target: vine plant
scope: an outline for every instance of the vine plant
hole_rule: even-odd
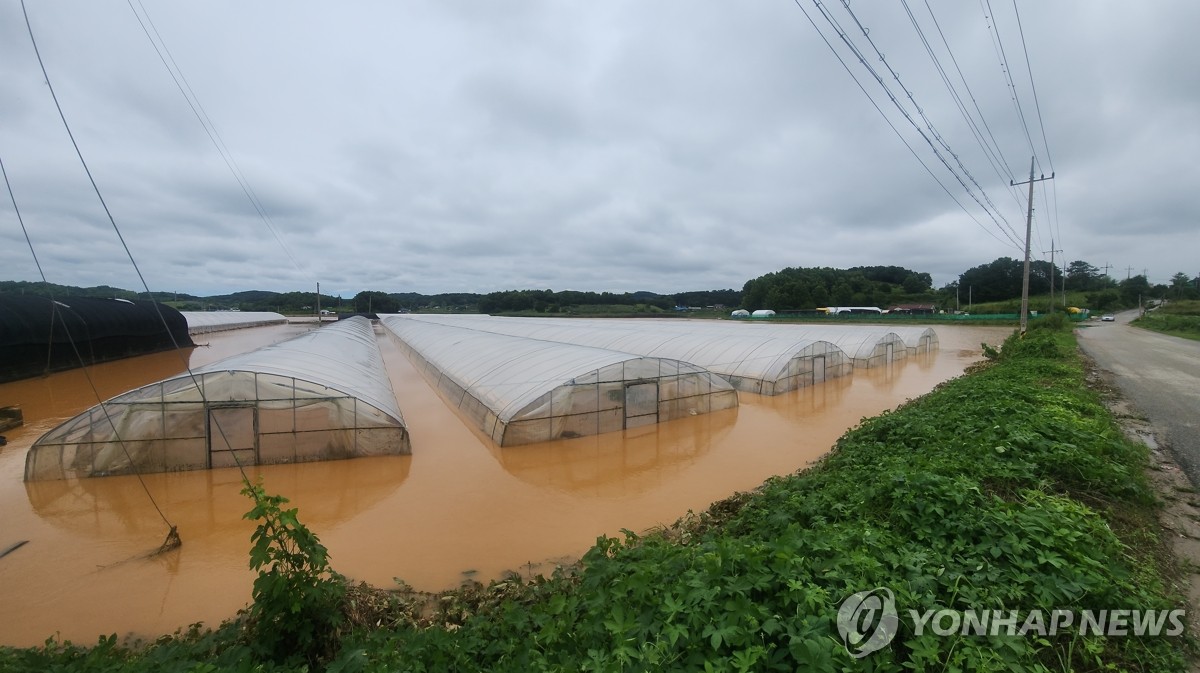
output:
[[[297,508],[282,509],[289,499],[279,495],[267,495],[260,478],[253,484],[245,479],[242,493],[254,500],[254,506],[243,518],[260,522],[251,538],[250,568],[258,573],[253,585],[253,602],[248,612],[247,624],[251,647],[262,657],[281,663],[301,658],[313,665],[332,654],[342,616],[340,606],[345,594],[345,578],[330,568],[328,551],[315,534],[297,519]]]

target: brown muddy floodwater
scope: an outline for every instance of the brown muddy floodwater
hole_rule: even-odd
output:
[[[471,578],[487,581],[507,570],[550,573],[556,563],[577,559],[601,534],[618,535],[621,528],[641,531],[672,522],[738,490],[752,489],[770,476],[794,472],[820,457],[857,422],[926,392],[980,358],[980,342],[999,343],[1011,328],[937,327],[941,351],[772,398],[741,393],[741,407],[618,433],[503,449],[495,446],[449,408],[385,336],[378,340],[412,440],[413,455],[253,468],[251,475],[263,474],[267,492],[284,494],[330,550],[333,567],[350,578],[388,588],[398,577],[420,590],[441,590]],[[215,625],[249,603],[253,575],[248,568],[249,537],[254,525],[241,517],[252,505],[241,493],[240,474],[232,469],[144,475],[146,487],[183,538],[181,549],[147,558],[162,542],[168,529],[136,477],[111,477],[26,484],[22,481],[26,449],[44,432],[98,401],[82,372],[72,371],[0,386],[0,406],[21,405],[27,425],[7,432],[8,446],[0,448],[0,552],[21,541],[29,542],[0,559],[0,644],[29,647],[55,635],[85,645],[108,633],[154,637],[200,621]],[[181,354],[164,353],[97,366],[89,371],[103,399],[183,371]],[[193,367],[275,342],[314,327],[290,324],[199,336],[210,345],[184,354]]]

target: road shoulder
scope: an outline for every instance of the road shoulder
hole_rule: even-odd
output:
[[[1119,390],[1112,372],[1099,368],[1091,357],[1081,352],[1085,363],[1087,385],[1097,391],[1129,439],[1146,445],[1149,450],[1149,462],[1146,469],[1147,477],[1162,505],[1158,518],[1164,532],[1163,538],[1173,559],[1174,571],[1171,577],[1176,593],[1186,598],[1190,629],[1194,638],[1200,638],[1200,533],[1200,496],[1174,458],[1169,445],[1160,440],[1165,435]],[[1189,666],[1190,671],[1200,673],[1200,658],[1193,658]]]

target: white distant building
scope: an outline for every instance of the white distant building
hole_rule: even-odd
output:
[[[751,315],[753,317],[768,317],[775,316],[776,312],[774,310],[766,309],[755,310]]]

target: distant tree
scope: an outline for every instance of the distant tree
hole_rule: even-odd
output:
[[[1066,268],[1065,277],[1067,286],[1073,290],[1084,291],[1103,289],[1107,284],[1107,278],[1094,266],[1082,260],[1072,261]]]
[[[902,281],[902,287],[906,293],[914,294],[924,292],[929,289],[932,283],[932,278],[922,278],[919,274],[911,273]]]
[[[959,287],[971,287],[974,302],[1002,301],[1021,297],[1023,281],[1023,261],[1005,257],[1001,257],[987,264],[974,267],[960,275]],[[1031,295],[1045,294],[1049,292],[1050,284],[1051,264],[1042,260],[1031,261],[1029,291]]]
[[[353,302],[355,312],[364,313],[395,313],[399,312],[400,308],[399,302],[388,294],[383,292],[375,291],[362,291],[355,296]]]
[[[1120,282],[1118,286],[1122,302],[1126,305],[1135,305],[1139,303],[1139,299],[1149,298],[1152,294],[1152,288],[1145,276],[1141,275],[1137,275]]]
[[[1170,287],[1171,297],[1175,299],[1184,299],[1188,298],[1193,294],[1194,290],[1191,285],[1191,281],[1186,274],[1182,272],[1178,272],[1171,278]]]

